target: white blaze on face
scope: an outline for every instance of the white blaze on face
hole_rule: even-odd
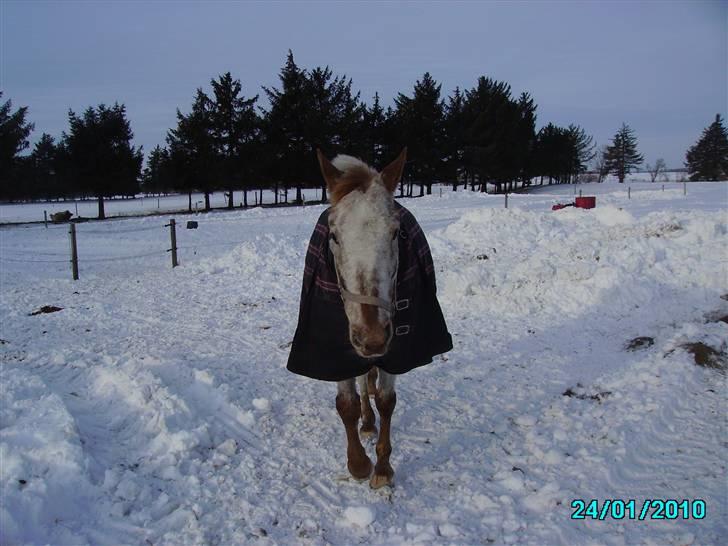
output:
[[[398,261],[398,233],[399,223],[391,194],[383,185],[380,176],[376,174],[366,191],[354,190],[341,199],[332,210],[329,217],[331,232],[330,246],[334,255],[340,283],[351,293],[376,296],[387,301],[393,301]],[[344,300],[345,309],[350,325],[350,335],[357,350],[356,335],[376,329],[374,324],[367,324],[361,304]],[[387,310],[376,308],[379,329],[385,328],[391,319]]]

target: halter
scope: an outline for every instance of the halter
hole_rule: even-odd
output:
[[[395,272],[394,277],[394,291],[393,300],[389,301],[375,296],[358,294],[353,293],[345,289],[342,285],[338,269],[336,265],[336,259],[331,248],[329,248],[334,264],[334,268],[337,278],[337,282],[340,293],[343,300],[347,300],[362,304],[372,305],[384,309],[392,316],[395,308],[397,278],[398,268]]]
[[[375,296],[357,294],[350,292],[342,287],[339,280],[339,289],[341,293],[342,300],[349,300],[357,303],[373,305],[381,308],[392,314],[394,306],[391,302]],[[337,271],[337,279],[338,277],[338,269]]]

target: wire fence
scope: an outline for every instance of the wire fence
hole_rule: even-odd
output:
[[[84,234],[90,234],[113,235],[131,233],[152,231],[160,229],[160,226],[150,226],[146,227],[135,228],[119,229],[113,229],[105,230],[93,229],[89,230],[85,229],[83,231]]]
[[[43,259],[38,260],[28,259],[17,259],[10,257],[5,256],[0,254],[0,262],[26,263],[69,263],[68,259],[47,260]]]
[[[78,277],[79,262],[88,263],[120,262],[165,255],[171,253],[171,267],[178,266],[177,251],[182,250],[195,253],[201,250],[213,247],[234,247],[243,244],[246,240],[193,242],[189,244],[177,245],[175,220],[172,218],[168,224],[157,224],[146,226],[120,228],[117,222],[87,228],[84,222],[46,226],[48,233],[62,229],[68,229],[71,243],[66,251],[37,251],[24,248],[4,248],[0,245],[0,263],[33,264],[70,264],[74,280]],[[76,251],[76,237],[116,237],[122,235],[142,233],[159,232],[162,236],[164,228],[169,228],[169,248],[165,248],[160,241],[160,248],[145,252],[112,256],[89,255],[84,253],[80,259]],[[248,220],[253,221],[259,218],[253,217],[216,218],[216,222],[220,222]],[[23,229],[44,229],[43,225],[23,226]],[[508,209],[509,194],[505,193],[503,205]],[[683,194],[687,196],[687,184],[682,183]],[[631,189],[628,185],[627,199],[631,199]],[[577,192],[576,185],[574,191],[575,196]],[[664,183],[661,190],[665,191]]]
[[[66,251],[29,250],[24,248],[0,248],[0,263],[4,262],[18,264],[69,264],[74,280],[78,279],[78,268],[81,263],[97,263],[129,261],[156,256],[162,257],[171,252],[173,255],[171,267],[178,265],[177,252],[181,250],[195,253],[210,247],[234,247],[244,243],[244,240],[204,242],[190,244],[178,245],[176,238],[176,224],[173,219],[167,224],[159,224],[148,226],[118,229],[111,225],[106,229],[92,228],[87,230],[82,224],[74,223],[62,226],[52,226],[56,229],[68,229],[71,244]],[[77,239],[83,242],[88,235],[98,240],[98,236],[109,237],[116,237],[122,235],[139,233],[158,232],[164,236],[164,228],[169,228],[169,248],[163,245],[156,249],[144,252],[114,256],[101,256],[97,254],[83,254],[79,256],[76,250],[77,246]]]

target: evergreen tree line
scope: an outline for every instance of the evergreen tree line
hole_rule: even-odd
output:
[[[0,200],[98,197],[100,218],[104,216],[104,197],[184,192],[190,195],[197,191],[205,193],[205,208],[210,209],[210,193],[223,190],[228,208],[234,207],[233,192],[243,190],[243,206],[249,205],[249,192],[255,192],[273,188],[276,202],[289,200],[288,191],[295,191],[294,202],[303,202],[305,188],[320,188],[326,200],[314,150],[319,146],[328,156],[348,152],[378,167],[407,145],[408,160],[399,195],[429,195],[435,182],[480,191],[511,191],[517,184],[574,182],[595,156],[598,173],[613,173],[621,180],[642,162],[632,130],[625,123],[608,146],[596,155],[592,138],[578,124],[561,127],[549,123],[536,132],[536,104],[528,92],[513,97],[509,84],[481,76],[473,89],[455,89],[451,95],[443,98],[441,87],[428,72],[416,82],[411,94],[398,93],[392,107],[383,108],[377,93],[368,105],[352,87],[352,79],[335,75],[329,67],[306,70],[297,66],[290,51],[275,88],[263,88],[269,107],[259,105],[259,95],[244,97],[241,83],[228,72],[211,81],[211,94],[197,89],[189,112],[177,111],[177,126],[168,131],[165,146],[156,146],[148,155],[146,168],[142,171],[142,150],[132,145],[133,134],[123,105],[89,107],[81,116],[69,110],[69,129],[57,140],[44,133],[28,156],[21,156],[34,125],[27,121],[27,107],[13,111],[10,100],[0,105]],[[725,178],[728,173],[728,140],[719,115],[687,156],[692,179]]]

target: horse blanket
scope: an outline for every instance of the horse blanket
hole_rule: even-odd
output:
[[[452,339],[445,322],[436,294],[436,283],[434,267],[428,243],[422,230],[414,217],[404,206],[394,202],[400,218],[399,260],[393,321],[394,334],[387,354],[377,358],[363,358],[356,353],[349,340],[348,323],[338,284],[333,257],[329,247],[328,209],[322,213],[316,225],[308,247],[305,263],[298,322],[287,365],[288,371],[320,380],[338,381],[366,374],[374,365],[392,374],[400,374],[432,362],[432,357],[452,349]]]

